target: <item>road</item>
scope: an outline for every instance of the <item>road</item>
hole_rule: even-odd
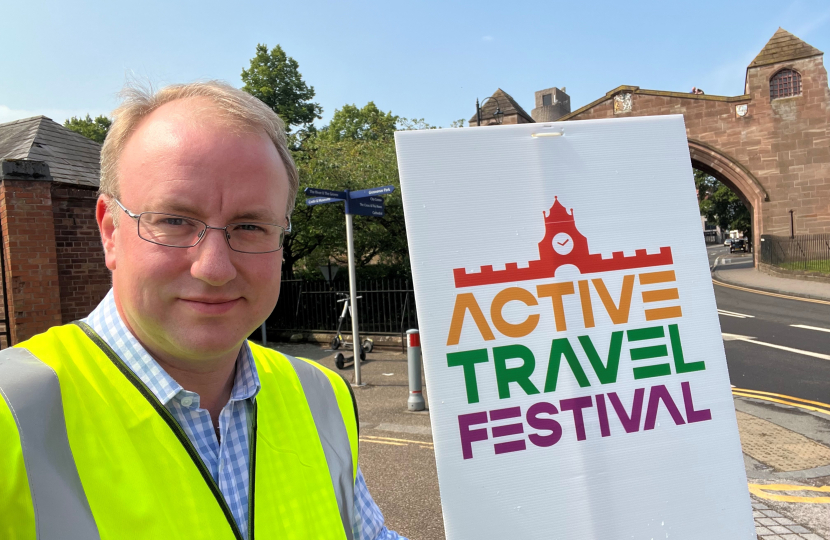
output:
[[[830,304],[813,303],[752,293],[716,285],[714,289],[719,312],[731,382],[736,387],[777,393],[825,403],[830,402]],[[711,264],[718,258],[718,264],[752,266],[751,255],[729,254],[728,247],[708,249]],[[827,358],[812,357],[808,353],[816,353]],[[799,352],[773,347],[785,347]]]
[[[361,370],[367,386],[354,388],[360,411],[360,462],[368,487],[383,511],[388,527],[414,540],[439,540],[445,538],[429,415],[406,412],[407,382],[406,355],[396,350],[377,350],[369,355]],[[784,299],[714,286],[723,333],[754,338],[755,343],[738,339],[724,341],[732,384],[739,388],[776,393],[830,404],[830,361],[763,345],[759,342],[830,355],[830,333],[792,327],[791,324],[830,328],[830,305]],[[830,447],[830,429],[815,415],[794,413],[794,408],[736,396],[736,409],[756,416],[755,422],[777,423],[805,434]],[[760,512],[779,511],[808,530],[822,534],[778,536],[789,539],[830,539],[826,526],[828,505],[779,502],[755,497],[756,524],[760,527],[770,520]],[[799,477],[800,470],[784,477],[766,464],[745,455],[749,483],[827,485],[828,478]],[[279,349],[285,353],[315,359],[334,370],[333,353],[310,344],[281,344]],[[720,257],[719,264],[752,265],[751,257],[733,256],[721,247],[708,249],[712,264]],[[797,448],[764,433],[766,447],[772,446],[774,455],[800,454]],[[808,430],[814,423],[824,435],[814,435]],[[799,492],[796,487],[795,495],[816,496],[825,493]],[[343,375],[352,376],[348,368]],[[801,436],[790,432],[790,438]]]

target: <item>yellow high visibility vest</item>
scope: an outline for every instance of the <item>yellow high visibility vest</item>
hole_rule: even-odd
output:
[[[0,354],[0,498],[0,538],[20,540],[163,539],[239,539],[243,538],[218,488],[195,449],[168,411],[89,327],[79,323],[54,328]],[[339,375],[313,362],[298,359],[250,343],[262,389],[256,397],[251,434],[249,539],[352,539],[353,493],[357,462],[357,419],[351,389]]]

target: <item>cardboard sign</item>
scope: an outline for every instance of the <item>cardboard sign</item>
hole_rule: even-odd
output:
[[[396,141],[445,526],[449,539],[751,539],[755,534],[734,409],[682,116],[655,117],[443,130],[397,132]]]

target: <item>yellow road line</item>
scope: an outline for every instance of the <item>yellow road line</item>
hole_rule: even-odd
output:
[[[712,279],[712,282],[716,285],[728,288],[764,295],[781,298],[821,304],[830,305],[830,301],[808,298],[786,295],[749,288],[732,285]]]
[[[745,397],[788,405],[803,409],[830,415],[830,410],[823,409],[819,408],[779,399],[752,394],[733,391],[733,395]]]
[[[362,435],[361,438],[364,438],[380,440],[393,441],[405,443],[411,443],[423,445],[431,445],[434,444],[427,441],[422,441],[401,439],[384,437],[373,436],[367,435]]]
[[[830,411],[830,404],[814,401],[804,399],[791,396],[768,392],[739,388],[733,388],[733,391],[771,396],[810,404],[826,408]]]
[[[363,438],[359,438],[359,442],[375,443],[379,444],[383,444],[399,446],[406,446],[406,444],[402,443],[392,442],[377,440],[368,440]]]
[[[819,487],[778,484],[748,484],[750,493],[758,497],[763,499],[784,502],[809,503],[818,504],[830,504],[830,496],[824,497],[817,497],[786,495],[771,493],[767,491],[774,491],[805,492],[803,491],[815,492],[830,493],[830,486],[823,486]]]

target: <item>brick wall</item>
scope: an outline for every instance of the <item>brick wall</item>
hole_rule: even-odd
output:
[[[0,188],[0,220],[3,230],[3,246],[6,257],[7,290],[10,313],[12,342],[18,343],[61,322],[61,310],[57,260],[52,212],[51,182],[39,180],[18,180],[4,179]]]
[[[87,316],[106,294],[111,285],[110,271],[106,268],[102,246],[95,216],[95,207],[97,198],[95,189],[82,189],[53,183],[51,192],[60,294],[61,318],[64,324]]]
[[[830,91],[822,56],[747,69],[747,95],[734,97],[706,96],[644,90],[623,87],[568,116],[568,120],[675,114],[684,116],[694,166],[712,173],[740,194],[754,209],[754,236],[756,240],[763,234],[790,235],[790,209],[794,210],[796,234],[830,233]],[[786,66],[802,74],[802,95],[770,101],[769,78]],[[632,92],[631,112],[614,113],[614,93]],[[737,114],[736,106],[747,104],[747,114],[742,117]]]

